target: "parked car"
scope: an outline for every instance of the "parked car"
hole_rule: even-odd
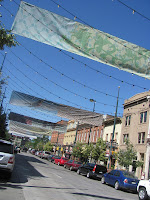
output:
[[[40,156],[43,160],[43,158],[47,159],[47,158],[51,153],[47,151],[43,151]]]
[[[10,177],[12,173],[14,166],[15,162],[14,147],[12,143],[4,140],[0,140],[0,170],[5,171],[7,172],[7,176]]]
[[[135,177],[133,173],[123,170],[112,170],[111,172],[104,174],[101,180],[102,184],[107,183],[115,187],[116,190],[120,189],[124,189],[129,190],[136,192],[138,183],[139,183],[139,180]]]
[[[38,154],[40,158],[40,153],[43,151],[36,151],[35,154],[35,156],[38,156]]]
[[[48,158],[48,161],[54,162],[54,159],[56,155],[48,155],[47,160]]]
[[[54,159],[54,163],[60,165],[64,165],[67,161],[68,163],[69,159],[64,157],[55,157]]]
[[[103,175],[103,174],[107,172],[107,168],[105,166],[96,164],[94,163],[88,163],[86,164],[85,164],[79,167],[77,171],[77,175],[78,174],[86,175],[87,177],[88,178],[101,179]]]
[[[35,155],[36,150],[34,149],[32,149],[31,152],[31,154]]]
[[[69,171],[75,170],[73,171],[77,171],[77,170],[82,164],[83,163],[78,161],[72,160],[70,160],[64,164],[64,168],[67,168],[71,170]]]
[[[138,184],[137,189],[139,200],[148,200],[146,199],[150,198],[150,180],[140,180]]]

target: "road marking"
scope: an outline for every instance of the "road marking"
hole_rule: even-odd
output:
[[[55,175],[60,178],[62,178],[62,177],[58,175],[53,173]]]

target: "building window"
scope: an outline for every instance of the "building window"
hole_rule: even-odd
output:
[[[123,143],[127,142],[125,141],[128,140],[129,136],[129,134],[123,134]]]
[[[97,142],[99,135],[99,128],[97,131],[96,143]]]
[[[89,140],[89,131],[87,134],[87,144]]]
[[[127,116],[126,115],[126,119],[125,126],[130,126],[131,119],[131,115]]]
[[[94,130],[93,138],[93,142],[94,142],[96,131]]]
[[[138,144],[142,144],[145,143],[145,132],[140,132],[142,133],[138,133]]]
[[[86,131],[84,134],[84,142],[86,139]]]
[[[143,112],[141,112],[140,115],[140,123],[145,123],[147,120],[147,111]]]
[[[106,140],[108,143],[108,134],[106,134]]]

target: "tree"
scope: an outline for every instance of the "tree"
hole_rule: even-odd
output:
[[[44,146],[44,150],[46,151],[50,151],[50,153],[53,149],[53,146],[49,140]]]
[[[5,112],[4,114],[1,106],[0,108],[0,138],[1,138],[5,139],[6,137],[7,125],[6,116]]]
[[[73,149],[73,151],[72,155],[77,158],[80,158],[82,161],[82,157],[83,153],[82,154],[83,148],[82,150],[83,144],[78,142],[77,142]]]
[[[127,169],[129,169],[129,165],[133,165],[133,160],[136,160],[136,151],[134,149],[133,144],[131,144],[129,140],[127,140],[125,141],[126,147],[126,149],[124,150],[121,149],[118,153],[118,161],[119,165],[123,166]],[[143,162],[136,161],[136,167],[142,166]]]
[[[95,158],[95,161],[99,161],[98,160],[105,162],[107,160],[106,155],[106,142],[102,140],[104,139],[100,138],[99,138],[97,142],[95,147],[94,148],[92,152],[92,156],[94,160]]]
[[[12,33],[11,35],[11,30],[5,29],[4,26],[0,20],[0,49],[3,50],[4,50],[4,47],[5,45],[9,47],[15,46],[19,43],[15,40],[15,37]],[[1,3],[3,0],[0,0]]]
[[[11,35],[11,30],[10,30],[3,28],[5,27],[0,20],[0,50],[4,50],[5,45],[9,47],[15,46],[19,43],[15,40],[15,37],[12,33]],[[3,111],[2,105],[1,104],[0,111],[0,137],[4,139],[8,139],[10,137],[6,137],[9,135],[6,134],[7,130],[7,120],[6,115]],[[3,80],[0,80],[0,96],[1,94],[2,85],[6,83],[4,83],[4,78]],[[0,0],[1,3],[4,0]],[[0,72],[0,77],[1,75],[1,70]],[[1,97],[1,101],[2,103],[2,99]],[[0,16],[1,18],[1,13]]]
[[[92,153],[94,146],[93,148],[93,144],[88,144],[90,145],[86,144],[83,148],[83,152],[82,152],[84,160],[87,161],[90,156],[92,156],[91,151]]]

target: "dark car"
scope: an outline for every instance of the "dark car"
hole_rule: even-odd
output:
[[[46,158],[51,162],[54,162],[55,157],[58,158],[58,157],[61,158],[58,156],[54,155],[50,155]]]
[[[85,164],[79,167],[77,171],[77,175],[78,174],[86,175],[88,177],[86,178],[90,178],[101,179],[103,175],[103,174],[107,172],[107,168],[105,166],[96,164],[94,163],[89,163]]]
[[[139,183],[139,181],[133,174],[133,173],[123,170],[112,170],[111,172],[104,174],[101,180],[102,184],[107,183],[115,187],[116,190],[120,189],[123,188],[121,189],[131,190],[136,192],[138,183]]]
[[[64,164],[64,168],[67,168],[71,170],[69,171],[75,170],[73,171],[77,171],[77,170],[82,164],[82,162],[77,161],[73,160],[69,160],[68,162]]]

